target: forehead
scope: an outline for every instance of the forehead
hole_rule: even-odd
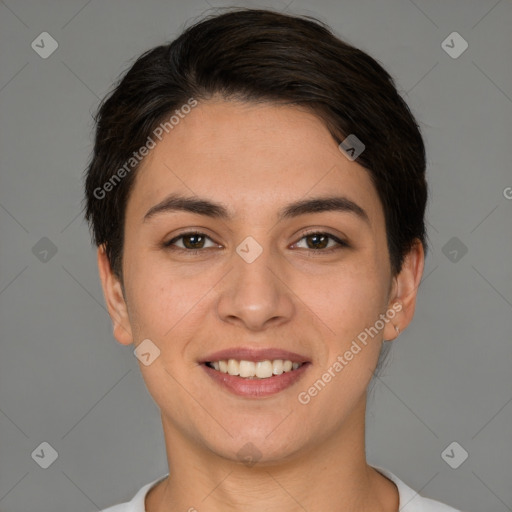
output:
[[[171,192],[179,192],[187,196],[214,197],[226,205],[231,216],[240,218],[265,212],[274,215],[285,204],[305,196],[342,195],[353,200],[364,208],[373,223],[378,223],[383,214],[377,194],[367,170],[354,161],[348,160],[340,150],[323,122],[312,113],[290,106],[217,100],[200,103],[175,124],[143,161],[137,173],[128,209],[143,210],[155,205]]]

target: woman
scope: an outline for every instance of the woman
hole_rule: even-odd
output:
[[[134,346],[146,386],[160,409],[170,473],[142,487],[131,502],[108,508],[109,512],[239,511],[281,511],[423,512],[456,510],[446,505],[420,496],[388,470],[367,465],[365,453],[365,412],[368,387],[379,363],[384,341],[394,340],[412,320],[425,255],[425,148],[417,124],[386,71],[370,56],[338,39],[317,20],[289,16],[265,10],[238,9],[200,21],[170,44],[151,49],[139,58],[98,110],[94,152],[86,176],[86,213],[98,250],[99,271],[117,342]]]

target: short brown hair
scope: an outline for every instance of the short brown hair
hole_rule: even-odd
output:
[[[121,277],[125,211],[137,165],[104,194],[97,193],[147,140],[150,135],[163,120],[192,97],[199,101],[219,95],[226,99],[296,105],[310,109],[323,120],[337,144],[353,133],[366,145],[357,162],[368,170],[383,206],[389,252],[393,274],[399,273],[405,255],[417,238],[427,249],[424,216],[427,198],[425,148],[419,128],[408,106],[400,96],[391,77],[378,62],[364,52],[339,39],[321,21],[308,16],[298,17],[267,10],[239,8],[208,17],[188,28],[174,41],[154,48],[142,54],[101,104],[95,117],[96,131],[94,149],[85,177],[85,214],[97,245],[105,244],[108,257],[114,272]]]

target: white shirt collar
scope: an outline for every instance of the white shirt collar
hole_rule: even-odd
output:
[[[399,512],[462,512],[456,509],[437,501],[427,498],[421,496],[390,471],[378,466],[371,466],[390,480],[396,485],[399,493]],[[104,510],[103,512],[145,512],[145,498],[151,488],[164,479],[170,474],[167,473],[140,488],[130,502],[114,506]]]

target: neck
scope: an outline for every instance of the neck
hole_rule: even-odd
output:
[[[270,512],[321,510],[328,512],[385,512],[398,510],[398,492],[394,484],[366,463],[365,448],[365,398],[356,408],[335,436],[316,443],[283,461],[269,463],[262,459],[250,466],[221,457],[190,439],[184,437],[162,416],[169,468],[169,477],[152,489],[146,498],[146,512],[208,511],[213,512],[259,512],[263,510]]]

